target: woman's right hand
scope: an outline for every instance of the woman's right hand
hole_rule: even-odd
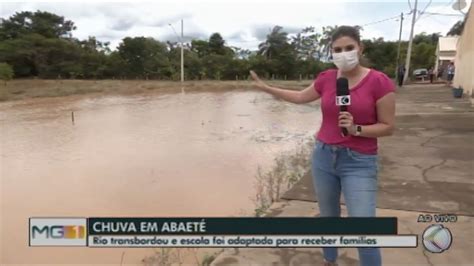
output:
[[[258,88],[263,90],[264,89],[268,87],[268,85],[263,82],[256,73],[252,70],[251,69],[250,74],[254,82],[254,86],[256,86]]]

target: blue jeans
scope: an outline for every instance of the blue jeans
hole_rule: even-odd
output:
[[[320,212],[321,217],[340,217],[340,200],[341,190],[344,197],[349,216],[354,217],[371,217],[375,216],[376,204],[377,182],[377,166],[378,156],[374,155],[362,154],[351,149],[345,147],[330,145],[317,141],[312,157],[312,171],[314,187],[317,195]],[[377,266],[381,265],[381,256],[379,248],[358,248],[360,263],[363,266]],[[324,258],[330,262],[335,262],[337,257],[337,248],[323,248]]]

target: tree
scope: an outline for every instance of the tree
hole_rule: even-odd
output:
[[[20,37],[22,35],[35,33],[43,36],[46,38],[52,38],[71,37],[71,31],[76,29],[72,21],[66,20],[63,17],[47,12],[38,11],[34,12],[24,11],[16,13],[8,19],[2,21],[0,28],[0,40],[13,39]]]
[[[9,65],[15,77],[66,78],[84,78],[88,79],[124,77],[139,78],[179,79],[181,50],[179,44],[174,42],[163,43],[152,38],[138,37],[125,37],[114,52],[110,50],[109,43],[98,40],[92,36],[82,40],[71,37],[71,33],[75,28],[74,23],[60,16],[45,12],[25,12],[16,13],[11,17],[0,21],[0,61]],[[206,40],[193,40],[184,47],[185,75],[187,79],[232,79],[247,76],[250,68],[269,78],[273,76],[277,78],[298,78],[300,74],[306,76],[316,74],[334,65],[319,60],[329,58],[332,36],[338,26],[327,26],[318,31],[313,27],[306,27],[290,39],[281,26],[275,26],[269,32],[264,42],[260,43],[258,50],[253,51],[228,46],[220,33],[214,33]],[[367,65],[393,76],[396,66],[396,54],[398,43],[378,38],[362,41],[365,49],[362,61],[367,61]],[[414,37],[412,63],[414,68],[427,68],[433,65],[435,49],[440,33],[421,33]],[[407,42],[402,42],[400,55],[402,59],[406,53]]]
[[[326,58],[329,58],[330,53],[331,49],[332,36],[338,26],[336,25],[334,26],[327,26],[322,28],[322,35],[320,41],[320,55]]]
[[[384,72],[388,75],[392,77],[395,72],[390,69],[394,69],[395,65],[398,43],[391,41],[387,42],[382,38],[377,39],[369,40],[361,40],[364,47],[363,54],[364,58],[368,60],[368,65],[367,66]]]
[[[438,40],[441,35],[440,33],[436,33],[428,34],[426,32],[422,32],[422,33],[415,35],[414,39],[413,37],[413,42],[414,44],[418,44],[423,42],[437,45]]]
[[[434,66],[436,58],[435,51],[436,53],[436,45],[431,43],[425,42],[423,42],[418,44],[414,45],[412,57],[412,63],[413,69],[422,68],[430,69],[429,68]]]
[[[448,36],[461,35],[463,31],[466,19],[462,20],[461,20],[455,23],[448,32],[447,34]]]
[[[131,38],[126,36],[119,45],[118,49],[118,53],[122,59],[126,62],[126,75],[133,78],[138,77],[147,78],[151,76],[160,78],[169,72],[170,64],[167,54],[167,45],[152,38],[138,37]]]
[[[12,66],[16,77],[23,77],[35,75],[38,73],[36,64],[35,47],[38,47],[40,43],[44,40],[44,37],[37,35],[29,35],[30,38],[26,38],[10,39],[0,42],[0,61],[5,62]]]
[[[105,68],[103,73],[104,77],[119,78],[124,78],[127,74],[127,62],[119,55],[118,51],[113,51],[106,57]]]
[[[203,57],[209,54],[210,52],[209,42],[204,40],[192,40],[191,43],[191,50],[195,52],[199,57]]]
[[[287,36],[288,34],[286,32],[282,31],[283,27],[276,25],[278,26],[275,26],[267,36],[267,37],[266,41],[258,45],[259,50],[259,54],[264,55],[267,59],[271,59],[285,44],[289,44],[287,42]]]
[[[6,63],[0,63],[0,80],[1,78],[4,82],[4,83],[6,87],[6,82],[12,79],[14,74],[13,71],[12,67]]]
[[[251,51],[248,49],[244,49],[237,47],[231,47],[231,48],[233,51],[235,58],[240,59],[249,59],[247,58],[251,55]]]
[[[223,55],[226,53],[225,46],[225,42],[221,35],[218,33],[214,33],[210,36],[208,44],[209,48],[209,52],[211,53]]]
[[[320,58],[320,53],[319,55],[320,47],[320,39],[321,35],[315,32],[315,27],[305,27],[302,31],[292,38],[292,44],[295,48],[298,58],[301,59]]]

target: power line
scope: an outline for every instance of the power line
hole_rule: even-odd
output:
[[[359,26],[363,27],[366,26],[380,23],[391,20],[398,19],[400,18],[400,15],[397,15],[395,16],[381,20],[367,23]],[[408,15],[412,13],[410,12],[406,14],[403,15]]]
[[[446,7],[452,5],[452,3],[456,0],[451,0],[446,6]]]
[[[431,12],[425,12],[425,14],[428,14],[422,18],[424,18],[431,17],[429,16],[435,15],[439,15],[456,16],[460,16],[462,15],[452,14],[446,14]],[[451,6],[456,0],[452,0],[445,5],[443,6],[446,7]]]
[[[418,19],[417,17],[416,23],[419,19],[420,21],[420,19],[425,12],[427,8],[431,5],[432,1],[432,0],[429,1],[429,2],[419,14]]]
[[[369,25],[372,25],[380,23],[391,20],[400,19],[400,15],[397,15],[395,16],[380,20],[367,23],[359,26],[364,27]],[[260,40],[249,40],[245,41],[240,41],[238,42],[243,42],[247,43],[252,42],[263,42]],[[407,13],[403,13],[403,16],[412,14],[412,11],[411,11]]]
[[[421,12],[422,15],[431,4],[432,2],[432,0],[429,1],[429,2]]]
[[[465,16],[461,14],[451,14],[443,13],[429,12],[425,12],[425,14],[433,15],[448,16]]]

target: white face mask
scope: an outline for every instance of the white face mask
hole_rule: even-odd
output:
[[[351,51],[337,53],[333,53],[333,62],[337,67],[339,69],[344,72],[349,71],[355,68],[359,63],[359,61],[358,50],[355,49]]]

